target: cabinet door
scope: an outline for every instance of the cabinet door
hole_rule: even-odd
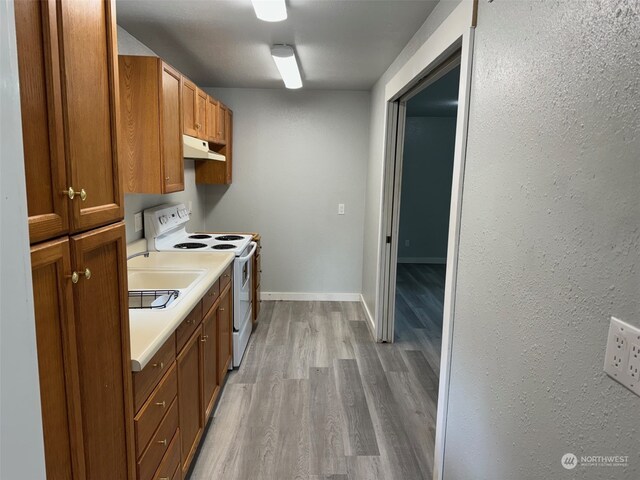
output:
[[[64,151],[64,137],[62,127],[62,99],[58,55],[56,9],[54,1],[28,0],[15,1],[16,36],[19,73],[25,167],[30,239],[32,243],[60,236],[68,231],[68,206],[63,191],[66,187],[66,177]]]
[[[207,130],[206,113],[208,101],[208,97],[206,93],[199,89],[197,89],[197,98],[196,96],[197,105],[196,126],[198,134],[197,137],[203,140],[207,140]]]
[[[80,273],[78,281],[73,285],[74,323],[77,347],[80,398],[82,409],[81,421],[84,441],[84,459],[86,466],[87,478],[94,480],[135,479],[135,458],[133,440],[133,414],[130,361],[129,325],[127,295],[126,246],[124,222],[71,237],[72,269]]]
[[[206,132],[207,136],[206,140],[210,142],[215,142],[216,138],[216,130],[217,108],[217,101],[211,97],[207,97],[206,116]]]
[[[181,434],[182,472],[186,473],[196,452],[199,441],[202,435],[204,424],[203,392],[202,385],[203,385],[201,364],[202,360],[202,331],[200,327],[189,339],[177,357],[179,422]]]
[[[39,245],[31,249],[31,257],[38,360],[46,471],[48,479],[80,479],[85,477],[80,409],[75,331],[71,282],[67,276],[71,271],[68,237]]]
[[[79,192],[86,191],[85,201],[79,194],[69,201],[71,208],[71,232],[78,232],[117,221],[124,217],[122,184],[117,155],[117,123],[119,116],[119,90],[114,0],[61,0],[57,2],[64,124],[68,186]]]
[[[222,385],[227,373],[231,362],[232,344],[232,299],[231,288],[229,288],[226,293],[222,296],[219,304],[217,317],[218,325],[218,384]]]
[[[218,105],[216,126],[217,126],[217,143],[224,144],[226,140],[226,124],[225,126],[227,108],[220,101]]]
[[[183,133],[194,137],[198,137],[197,122],[197,86],[185,77],[182,75],[181,80],[182,108],[183,110]]]
[[[167,64],[163,63],[161,74],[161,107],[160,111],[161,135],[161,145],[163,162],[164,182],[163,193],[170,193],[184,190],[184,162],[183,153],[181,97],[180,92],[180,74]]]
[[[205,423],[211,414],[218,394],[217,367],[217,319],[218,309],[215,307],[210,309],[202,323],[203,357],[203,387],[205,415]]]

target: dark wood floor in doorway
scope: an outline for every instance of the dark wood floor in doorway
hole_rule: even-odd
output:
[[[231,373],[191,476],[192,480],[287,480],[291,479],[312,480],[409,480],[432,479],[433,445],[438,380],[430,359],[433,355],[422,348],[435,344],[424,340],[430,327],[417,324],[412,328],[423,331],[424,336],[407,341],[403,335],[396,344],[375,344],[369,332],[361,304],[347,302],[264,302],[261,316],[240,369]],[[414,304],[409,295],[407,305]]]

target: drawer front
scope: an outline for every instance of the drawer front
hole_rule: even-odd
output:
[[[178,414],[177,401],[174,401],[155,434],[154,434],[148,447],[140,459],[137,464],[137,480],[151,480],[159,466],[161,461],[169,449],[170,443],[177,431],[178,427]]]
[[[219,281],[220,283],[220,291],[224,290],[224,289],[231,281],[233,262],[232,264],[228,266],[221,276]]]
[[[220,292],[220,283],[218,279],[216,281],[205,295],[202,300],[202,311],[204,317],[209,311],[219,296]]]
[[[176,347],[178,353],[180,352],[191,336],[199,326],[203,317],[203,312],[202,308],[203,304],[201,300],[194,308],[176,330]]]
[[[140,458],[151,438],[161,422],[177,395],[177,377],[175,361],[157,387],[135,417],[136,454],[136,458]]]
[[[176,471],[179,469],[180,463],[180,430],[178,429],[175,434],[153,478],[153,480],[172,480]]]
[[[176,357],[175,342],[174,334],[165,343],[149,362],[142,371],[133,373],[134,403],[136,413],[140,410],[144,403],[174,362]]]

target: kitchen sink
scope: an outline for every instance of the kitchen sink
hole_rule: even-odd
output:
[[[201,276],[204,271],[200,270],[136,270],[130,269],[128,273],[128,286],[129,290],[188,290]]]

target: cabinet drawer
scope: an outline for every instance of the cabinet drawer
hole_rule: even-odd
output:
[[[142,454],[161,421],[167,412],[170,406],[177,395],[177,377],[175,363],[173,363],[169,370],[135,417],[136,458],[139,458]]]
[[[134,372],[133,376],[134,398],[134,404],[136,413],[139,411],[161,379],[174,362],[176,357],[175,342],[175,335],[171,336],[149,362],[141,372]]]
[[[176,471],[179,469],[180,463],[180,430],[178,429],[175,434],[152,480],[172,480]]]
[[[202,320],[203,316],[202,306],[204,302],[200,301],[178,327],[176,330],[176,349],[178,353],[180,352],[191,336],[199,326]]]
[[[224,289],[231,281],[232,267],[233,269],[233,262],[232,264],[228,266],[221,276],[219,281],[220,283],[220,291],[224,290]]]
[[[202,310],[203,316],[207,314],[219,296],[220,290],[220,283],[218,279],[216,281],[205,295],[202,300]]]
[[[167,414],[161,423],[158,429],[153,436],[150,443],[137,464],[137,480],[151,480],[161,461],[165,454],[169,449],[170,443],[177,431],[178,427],[178,416],[177,399],[171,405]]]

